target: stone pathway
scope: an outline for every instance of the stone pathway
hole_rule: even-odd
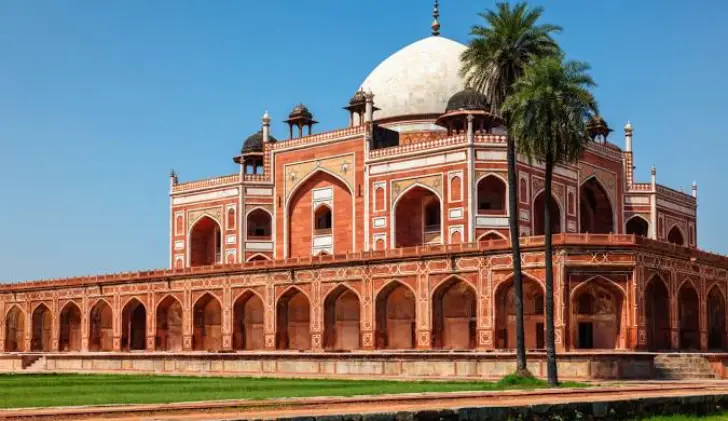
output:
[[[602,402],[642,398],[684,396],[728,395],[728,381],[690,381],[686,382],[651,382],[585,389],[564,389],[525,391],[430,393],[373,396],[301,398],[290,399],[217,401],[165,404],[74,407],[0,410],[0,420],[17,421],[53,420],[57,421],[66,420],[169,421],[180,420],[225,421],[249,419],[272,419],[288,417],[310,417],[347,414],[368,414],[390,412],[497,406],[516,406],[581,402]]]

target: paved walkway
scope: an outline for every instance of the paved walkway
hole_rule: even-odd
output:
[[[252,419],[272,419],[286,417],[357,414],[472,407],[503,406],[515,406],[580,402],[598,402],[655,397],[708,395],[713,394],[728,394],[728,381],[705,381],[701,382],[643,382],[639,384],[624,384],[617,386],[583,389],[563,389],[524,391],[431,393],[371,396],[364,396],[341,398],[329,397],[262,400],[258,401],[242,400],[165,404],[29,409],[0,410],[0,420],[55,420],[76,420],[159,421],[190,420],[213,421]]]

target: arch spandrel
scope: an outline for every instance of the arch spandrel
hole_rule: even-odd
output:
[[[443,174],[438,174],[434,175],[426,176],[391,181],[390,209],[394,209],[397,199],[413,188],[418,186],[431,191],[437,196],[441,203],[443,203]]]
[[[316,172],[321,172],[326,173],[342,181],[353,195],[355,184],[356,186],[355,154],[348,154],[346,155],[317,160],[308,161],[285,165],[284,170],[284,190],[285,202],[288,203],[294,192],[301,185]]]

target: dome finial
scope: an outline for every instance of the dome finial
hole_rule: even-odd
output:
[[[440,17],[439,8],[439,1],[435,0],[434,4],[433,15],[434,20],[431,26],[432,30],[432,35],[435,36],[439,36],[440,32],[440,28],[439,15]]]

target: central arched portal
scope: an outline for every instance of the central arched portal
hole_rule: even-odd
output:
[[[69,301],[60,313],[59,351],[63,352],[74,351],[81,351],[81,345],[82,331],[81,326],[82,320],[81,312],[77,305]]]
[[[659,276],[655,276],[649,282],[645,290],[645,308],[647,323],[647,340],[649,349],[653,351],[664,350],[670,349],[671,345],[670,335],[670,304],[669,293],[665,283]]]
[[[699,301],[697,292],[690,282],[685,282],[679,290],[678,299],[679,308],[680,328],[679,344],[681,350],[700,350],[699,309]]]
[[[6,315],[5,322],[5,352],[25,352],[25,316],[21,310],[17,306],[13,306]]]
[[[476,295],[474,289],[466,282],[453,277],[438,287],[433,294],[433,328],[432,335],[434,347],[448,349],[472,349],[476,347]]]
[[[173,351],[177,352],[183,350],[183,313],[181,304],[179,300],[172,296],[166,296],[159,304],[157,308],[156,321],[156,331],[155,348],[160,351]]]
[[[221,263],[221,257],[222,239],[220,225],[214,220],[208,216],[204,216],[195,223],[190,232],[190,265],[194,266],[213,265],[211,264]]]
[[[298,257],[316,255],[323,252],[329,254],[340,254],[349,252],[353,250],[354,231],[357,227],[353,219],[353,194],[347,184],[336,176],[322,170],[318,170],[296,187],[288,203],[287,238],[288,257]]]
[[[45,304],[41,304],[32,312],[32,326],[31,351],[35,351],[50,352],[52,349],[52,330],[53,320],[52,313]]]
[[[360,304],[359,299],[355,292],[343,285],[338,285],[326,298],[324,304],[324,345],[325,349],[334,350],[354,350],[360,348]]]
[[[222,350],[222,313],[220,301],[211,294],[206,293],[198,299],[194,306],[193,313],[193,341],[192,345],[194,350],[216,352]]]
[[[612,206],[607,193],[596,178],[592,177],[581,185],[580,192],[580,232],[584,233],[607,234],[615,232]]]
[[[413,349],[416,343],[415,338],[415,295],[412,289],[397,281],[392,281],[377,294],[375,307],[376,315],[376,334],[375,345],[377,349]]]
[[[145,346],[146,326],[146,310],[143,304],[134,297],[125,305],[122,314],[122,329],[121,348],[128,351],[139,350],[143,350],[147,347]]]
[[[441,229],[442,224],[440,199],[433,191],[420,186],[416,186],[405,193],[398,199],[394,209],[395,217],[395,227],[394,231],[396,247],[407,247],[428,244],[438,244],[442,242]]]
[[[94,352],[103,351],[107,352],[113,350],[113,314],[111,306],[105,300],[100,300],[92,307],[89,318],[89,350]]]
[[[544,290],[540,283],[524,275],[522,286],[525,346],[529,349],[545,349],[545,336]],[[496,305],[495,311],[496,349],[516,349],[516,332],[515,325],[516,319],[514,285],[512,278],[497,288],[495,295]]]
[[[291,288],[284,293],[279,299],[277,305],[277,349],[307,350],[311,348],[310,325],[310,306],[308,298],[301,291],[296,288]]]
[[[233,306],[233,350],[260,350],[264,348],[264,307],[262,299],[256,294],[250,291],[247,291],[238,297]]]

